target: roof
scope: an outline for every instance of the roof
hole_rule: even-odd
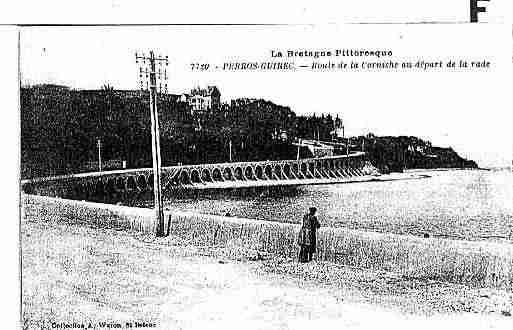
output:
[[[220,95],[220,93],[219,89],[215,86],[207,86],[207,88],[199,88],[192,89],[190,95],[192,96],[197,95],[204,96],[211,96],[215,94]]]

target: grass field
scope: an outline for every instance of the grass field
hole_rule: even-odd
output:
[[[486,242],[476,242],[435,238],[423,238],[414,236],[377,233],[339,228],[322,227],[318,234],[318,260],[373,270],[394,272],[413,279],[442,281],[482,288],[489,287],[513,291],[513,247],[512,243]],[[296,241],[299,225],[183,212],[174,210],[166,213],[166,219],[170,218],[171,234],[194,245],[201,246],[225,245],[234,240],[240,240],[243,248],[290,258],[297,256],[298,247]],[[149,231],[153,229],[152,210],[146,209],[30,196],[25,198],[25,206],[23,210],[26,217],[38,217],[42,221],[59,221],[104,227],[114,227],[121,230]]]
[[[424,238],[406,235],[387,234],[337,228],[323,227],[318,234],[318,259],[355,267],[394,272],[412,278],[450,282],[477,287],[490,287],[501,289],[513,290],[513,245],[509,243],[487,242],[476,242],[435,238]],[[172,217],[171,230],[173,234],[193,242],[198,245],[209,245],[222,244],[234,239],[241,239],[246,247],[287,257],[294,257],[297,253],[296,237],[299,226],[290,224],[191,214],[181,214],[177,211]]]
[[[127,323],[152,325],[160,329],[310,329],[317,326],[326,329],[354,328],[373,329],[392,323],[395,328],[463,326],[468,329],[501,328],[508,329],[511,321],[510,313],[513,301],[512,294],[502,290],[481,290],[445,283],[407,279],[396,273],[374,271],[338,265],[321,261],[303,265],[288,258],[279,258],[249,250],[237,240],[211,246],[194,246],[184,239],[176,236],[158,240],[151,235],[57,222],[42,222],[36,215],[22,221],[22,269],[23,329],[50,329],[66,325],[91,325],[97,329],[120,326],[125,329]]]

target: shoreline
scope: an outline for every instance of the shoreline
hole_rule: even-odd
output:
[[[431,238],[449,239],[476,242],[482,241],[489,242],[495,242],[512,243],[513,236],[501,233],[492,233],[483,231],[483,234],[476,233],[472,233],[466,236],[458,232],[446,232],[442,230],[424,230],[420,229],[415,231],[411,230],[400,231],[394,228],[382,226],[378,223],[377,227],[340,224],[329,222],[325,226],[335,228],[344,228],[354,230],[360,230],[381,233],[391,233],[399,235],[410,235],[416,237],[423,237],[427,234]],[[383,182],[404,181],[426,179],[438,176],[430,170],[415,170],[414,172],[398,173],[393,173],[379,176],[360,183],[362,184],[367,183]],[[187,212],[193,212],[209,215],[223,216],[227,213],[225,211],[227,206],[216,208],[206,209],[201,206],[199,210],[195,211],[183,204],[189,201],[194,202],[199,196],[194,196],[181,200],[171,201],[166,206],[166,210],[171,210],[175,209]],[[279,223],[297,223],[297,221],[284,219],[278,217],[270,218],[249,215],[245,213],[234,213],[230,209],[229,216],[234,217],[243,217],[261,221],[269,221]],[[219,195],[221,202],[232,195],[225,195],[222,191],[218,193],[214,192],[203,196],[199,194],[201,201],[210,200],[215,201]],[[343,183],[338,184],[322,185],[324,187],[336,185],[342,187]],[[457,169],[457,171],[467,171],[464,169]],[[240,196],[234,195],[237,200]],[[145,205],[146,209],[152,206]],[[447,172],[444,169],[439,171]],[[296,198],[296,195],[291,196]],[[246,200],[242,197],[241,200]]]
[[[481,168],[477,167],[479,168],[435,168],[429,169],[431,168],[413,169],[405,169],[403,173],[407,173],[424,172],[429,172],[434,171],[432,172],[445,171],[463,171],[467,170],[471,171],[478,170],[489,170],[491,169]]]

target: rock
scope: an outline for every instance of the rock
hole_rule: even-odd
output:
[[[510,311],[506,311],[504,310],[500,313],[504,316],[506,316],[511,317],[512,315]]]

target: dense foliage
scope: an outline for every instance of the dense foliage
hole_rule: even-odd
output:
[[[63,86],[47,85],[21,88],[21,169],[23,178],[81,172],[94,170],[98,159],[97,142],[101,140],[102,158],[106,165],[111,160],[125,160],[128,168],[151,167],[151,140],[148,95],[138,91],[117,91],[108,86],[98,90],[72,90]],[[180,163],[185,164],[228,161],[230,157],[229,150],[232,145],[232,161],[238,161],[295,158],[297,150],[292,143],[296,138],[318,138],[331,141],[335,120],[329,116],[297,116],[289,107],[281,106],[265,100],[239,99],[210,112],[193,113],[188,105],[173,95],[161,95],[158,105],[160,125],[162,160],[164,166]],[[431,167],[475,167],[475,163],[463,160],[451,149],[434,148],[428,143],[412,137],[376,137],[370,136],[351,139],[352,149],[360,149],[363,140],[371,161],[384,170],[400,170],[404,168]],[[311,157],[307,150],[301,150],[301,157]],[[428,156],[433,154],[439,158]]]
[[[418,169],[422,168],[426,169],[435,168],[477,168],[477,164],[471,160],[467,160],[461,157],[451,148],[442,148],[432,146],[430,142],[411,136],[397,136],[399,137],[385,136],[379,137],[369,134],[366,136],[352,138],[351,142],[355,148],[360,150],[364,149],[372,163],[385,173],[392,172],[400,172],[405,169]]]

